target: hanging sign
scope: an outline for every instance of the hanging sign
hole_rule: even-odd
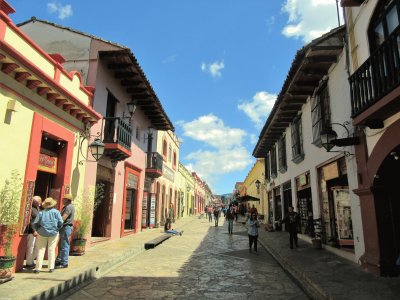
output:
[[[24,200],[24,204],[23,221],[22,226],[20,232],[21,235],[24,234],[26,229],[29,224],[31,216],[32,203],[34,195],[34,193],[35,181],[27,181],[25,189],[23,198]]]
[[[153,228],[155,227],[155,221],[156,203],[156,195],[155,193],[151,193],[150,196],[150,227]]]
[[[148,193],[146,192],[143,193],[142,208],[142,228],[146,228],[147,226],[147,215],[148,209],[147,205],[148,199]]]
[[[39,157],[39,161],[38,170],[41,171],[49,173],[56,174],[57,172],[57,162],[58,158],[56,156],[52,156],[42,153],[40,153]]]
[[[138,176],[135,175],[131,173],[128,173],[127,188],[134,189],[136,189],[137,191],[138,185]]]

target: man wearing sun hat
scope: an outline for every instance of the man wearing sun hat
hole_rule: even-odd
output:
[[[54,207],[58,204],[53,198],[49,197],[50,198],[46,198],[42,205],[43,210],[39,212],[34,221],[32,227],[34,231],[33,235],[38,238],[38,247],[37,262],[35,268],[33,272],[37,274],[41,272],[44,256],[47,246],[48,248],[48,262],[49,272],[53,272],[55,265],[55,251],[59,234],[59,230],[63,223],[63,221],[60,212]]]
[[[71,194],[65,194],[63,198],[63,207],[61,213],[63,221],[63,225],[60,231],[59,250],[58,255],[56,261],[56,269],[67,268],[68,266],[68,261],[70,246],[70,237],[72,233],[73,229],[73,225],[74,219],[75,209],[72,203],[73,202],[73,198]]]

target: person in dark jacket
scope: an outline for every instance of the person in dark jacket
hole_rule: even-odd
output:
[[[294,212],[293,207],[289,207],[288,211],[288,215],[285,217],[281,223],[285,223],[285,226],[290,235],[290,249],[293,249],[293,241],[297,249],[298,245],[298,240],[297,233],[299,222],[299,216],[297,212]]]
[[[40,209],[41,201],[41,197],[39,196],[33,196],[32,201],[31,216],[29,225],[27,227],[27,235],[28,233],[27,239],[26,260],[26,264],[25,268],[31,269],[35,267],[34,260],[37,256],[38,248],[37,238],[34,235],[34,230],[32,226],[34,221],[39,213]]]

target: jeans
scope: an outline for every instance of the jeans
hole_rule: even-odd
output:
[[[58,247],[59,247],[58,255],[56,260],[57,264],[63,265],[67,265],[68,264],[68,260],[70,248],[70,238],[72,231],[73,227],[71,226],[65,226],[60,229],[59,234],[60,234],[60,238]]]
[[[253,244],[254,242],[254,249],[256,253],[257,251],[257,242],[258,236],[253,236],[249,234],[248,236],[249,238],[249,249],[251,250]]]
[[[37,263],[35,269],[40,271],[42,268],[44,256],[45,255],[46,247],[48,247],[48,268],[50,269],[54,269],[55,265],[55,251],[59,234],[55,236],[45,237],[38,235],[37,239],[38,247]]]
[[[233,221],[235,220],[231,219],[228,219],[228,233],[232,233],[233,231]]]
[[[290,235],[289,239],[290,241],[290,248],[293,248],[293,241],[296,247],[298,247],[298,240],[297,233],[297,229],[293,230],[291,230],[289,231]]]
[[[209,222],[212,222],[212,214],[210,211],[208,214],[209,220]]]

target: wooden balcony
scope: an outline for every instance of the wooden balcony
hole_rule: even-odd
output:
[[[104,117],[104,138],[105,150],[104,154],[112,160],[117,161],[125,160],[127,158],[131,156],[131,145],[132,129],[130,125],[123,121],[123,119],[118,117]]]
[[[163,159],[162,155],[157,152],[152,152],[148,157],[147,165],[146,168],[145,173],[146,171],[146,177],[153,178],[151,179],[157,178],[163,175]]]
[[[371,113],[367,113],[361,119],[369,118],[382,119],[394,112],[389,106],[389,103],[381,103],[379,102],[400,85],[400,30],[396,29],[389,37],[349,78],[351,94],[352,117],[355,118],[369,108],[376,104],[377,109],[372,109],[375,115],[371,117]]]

